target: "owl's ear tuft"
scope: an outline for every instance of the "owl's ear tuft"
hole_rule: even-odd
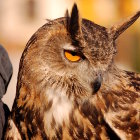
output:
[[[67,19],[68,21],[69,16],[69,12],[67,8],[65,15],[65,16]]]
[[[69,32],[69,22],[70,18],[68,8],[65,13],[66,21],[66,27]]]
[[[137,13],[132,16],[128,18],[123,22],[120,24],[112,26],[109,30],[109,31],[111,34],[112,37],[113,35],[113,39],[116,40],[119,36],[121,33],[122,33],[128,28],[138,19],[140,15],[140,11],[137,12]]]
[[[67,18],[67,28],[73,42],[73,44],[78,45],[78,43],[80,39],[82,33],[81,32],[81,18],[80,18],[78,9],[77,4],[74,4],[72,10],[70,17],[69,16],[68,11],[66,11],[66,15],[65,15]]]

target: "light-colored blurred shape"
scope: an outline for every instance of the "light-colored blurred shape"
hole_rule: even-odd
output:
[[[53,19],[59,18],[60,17],[64,17],[66,10],[68,9],[70,10],[74,2],[74,0],[53,0],[49,1],[43,0],[45,2],[40,2],[39,0],[40,6],[40,8],[38,10],[43,7],[44,18]],[[42,15],[42,13],[39,14]]]
[[[19,42],[21,43],[25,43],[38,28],[47,22],[46,19],[53,19],[64,16],[66,9],[68,8],[70,9],[73,3],[73,1],[67,0],[60,0],[58,1],[54,0],[48,1],[50,0],[40,0],[42,1],[34,0],[29,0],[21,1],[17,0],[7,1],[0,0],[1,6],[3,10],[2,10],[0,27],[1,35],[10,42],[15,43]],[[34,13],[35,18],[31,19],[27,16],[31,13],[27,13],[30,12]],[[30,9],[32,8],[33,10],[31,11]]]
[[[12,107],[16,92],[16,89],[17,77],[19,65],[19,61],[21,56],[21,52],[17,53],[14,53],[10,55],[10,59],[12,60],[13,68],[13,75],[7,90],[7,93],[4,95],[3,100],[9,107],[11,110]]]
[[[111,23],[116,19],[117,9],[117,5],[116,7],[117,1],[109,0],[85,0],[87,1],[83,0],[78,0],[78,4],[80,5],[80,9],[82,17],[84,17],[90,20],[103,26],[110,25],[111,25]]]
[[[94,17],[95,21],[99,22],[97,23],[103,26],[107,26],[112,24],[115,20],[117,12],[116,1],[110,0],[96,0],[93,6],[94,11],[93,15],[95,13]]]
[[[83,18],[85,18],[93,21],[94,17],[93,12],[94,8],[93,10],[93,5],[95,1],[96,0],[77,0],[78,7],[80,12],[80,16]]]

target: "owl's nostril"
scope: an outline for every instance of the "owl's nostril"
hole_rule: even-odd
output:
[[[100,74],[95,80],[92,85],[93,91],[93,93],[95,93],[100,89],[102,81],[102,78]]]

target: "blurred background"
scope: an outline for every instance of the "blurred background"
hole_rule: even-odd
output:
[[[46,23],[46,19],[53,19],[61,17],[65,14],[66,9],[70,10],[74,2],[77,2],[82,17],[89,19],[100,25],[107,27],[111,26],[113,24],[117,23],[123,19],[134,14],[136,11],[140,10],[140,0],[39,0],[10,0],[0,0],[0,44],[4,46],[8,53],[13,65],[14,72],[6,94],[2,100],[11,108],[15,97],[16,89],[17,76],[20,58],[25,46],[27,42],[30,38],[33,33],[41,26]],[[140,18],[130,28],[121,35],[117,41],[118,49],[118,53],[115,60],[117,65],[122,69],[140,72]]]

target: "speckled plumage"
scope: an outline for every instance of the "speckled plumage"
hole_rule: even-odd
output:
[[[29,40],[21,58],[19,71],[16,96],[10,117],[9,118],[5,139],[27,139],[66,140],[88,140],[109,139],[138,140],[140,137],[140,75],[135,73],[121,70],[116,67],[113,61],[116,50],[115,39],[124,31],[140,16],[140,11],[130,18],[129,18],[121,24],[112,27],[108,29],[85,19],[80,19],[76,4],[74,4],[71,15],[70,17],[67,11],[66,17],[50,21],[40,28]],[[66,59],[64,55],[64,50],[77,51],[81,56],[81,60],[77,62],[71,62]]]

